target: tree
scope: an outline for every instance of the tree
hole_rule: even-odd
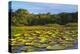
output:
[[[41,13],[37,14],[29,13],[28,10],[24,9],[19,9],[13,12],[12,10],[9,14],[11,15],[11,25],[22,26],[23,25],[27,26],[26,25],[32,26],[30,25],[42,25],[51,24],[55,24],[56,23],[57,24],[64,25],[68,23],[74,22],[78,22],[78,16],[77,18],[78,12],[70,13],[66,13],[52,14],[51,13],[39,14]]]
[[[30,13],[25,9],[19,9],[15,11],[13,15],[12,13],[12,20],[13,24],[18,25],[20,25],[27,24],[26,17],[27,19],[27,15]]]

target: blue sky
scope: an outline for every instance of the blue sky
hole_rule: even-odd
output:
[[[22,8],[26,9],[31,13],[45,13],[49,12],[54,14],[64,12],[76,12],[77,10],[77,5],[66,4],[62,4],[48,3],[42,3],[30,2],[26,2],[16,1],[12,1],[12,6],[11,6],[14,11],[20,8]]]

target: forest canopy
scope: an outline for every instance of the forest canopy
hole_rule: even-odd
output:
[[[18,26],[22,26],[22,25],[26,26],[30,25],[28,26],[37,25],[42,25],[53,24],[57,24],[64,25],[68,23],[74,23],[72,22],[77,23],[78,21],[78,12],[67,13],[65,12],[56,14],[52,14],[48,12],[49,13],[41,13],[37,14],[31,13],[27,10],[25,9],[19,9],[15,11],[10,11],[9,13],[11,16],[11,25]]]

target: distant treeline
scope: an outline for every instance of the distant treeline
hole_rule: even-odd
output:
[[[25,9],[19,9],[15,11],[9,11],[9,16],[11,16],[11,25],[17,26],[24,25],[40,25],[53,24],[57,24],[64,25],[68,23],[78,22],[78,12],[68,13],[64,13],[66,12],[57,14],[45,13],[43,13],[39,14],[41,13],[37,14],[29,13],[29,11]]]

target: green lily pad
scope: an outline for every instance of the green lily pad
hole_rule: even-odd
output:
[[[66,48],[65,47],[58,44],[55,45],[51,46],[48,46],[46,49],[58,50],[62,49]]]

